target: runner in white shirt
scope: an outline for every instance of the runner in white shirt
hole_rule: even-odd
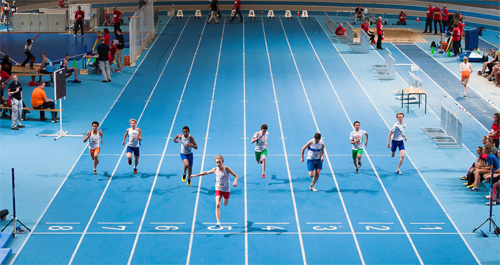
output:
[[[301,162],[305,161],[304,160],[304,153],[306,149],[308,149],[307,160],[307,165],[309,177],[313,179],[309,189],[315,192],[318,190],[314,188],[314,186],[318,179],[322,169],[322,165],[324,160],[325,151],[324,153],[325,146],[321,138],[321,133],[316,133],[313,139],[309,141],[303,146],[301,154]]]
[[[84,144],[88,139],[89,141],[89,149],[90,155],[94,162],[94,166],[93,173],[94,175],[98,175],[97,174],[96,168],[99,163],[98,154],[99,156],[100,148],[100,144],[103,144],[103,134],[102,130],[98,130],[100,124],[96,121],[92,121],[92,130],[88,131],[85,136],[83,140]]]
[[[394,158],[397,147],[400,151],[400,158],[397,170],[396,169],[396,174],[402,175],[400,168],[403,162],[405,154],[405,150],[404,141],[407,141],[407,138],[404,132],[406,125],[403,121],[404,117],[404,113],[397,113],[396,115],[398,122],[395,123],[390,132],[388,139],[387,148],[391,148],[391,156]],[[392,137],[392,146],[391,143],[391,135]]]
[[[224,199],[224,206],[227,206],[230,195],[230,181],[229,174],[234,175],[235,179],[233,183],[233,187],[237,187],[238,175],[232,170],[228,167],[223,165],[225,161],[221,155],[217,155],[214,159],[217,166],[213,169],[196,174],[191,176],[192,178],[196,177],[216,173],[216,181],[215,185],[216,193],[215,192],[216,200],[216,216],[217,222],[216,226],[220,226],[220,206],[223,197]]]
[[[258,164],[262,164],[262,178],[265,178],[266,161],[267,153],[267,149],[268,145],[267,140],[269,136],[269,134],[267,131],[268,127],[266,123],[261,126],[261,130],[255,133],[251,141],[252,145],[255,141],[256,142],[255,153],[256,160]]]
[[[123,145],[125,146],[128,137],[126,155],[128,162],[129,165],[132,165],[132,151],[134,154],[135,161],[134,168],[133,174],[137,174],[137,167],[139,162],[139,158],[140,154],[139,147],[141,144],[142,138],[142,134],[141,129],[137,128],[137,120],[131,118],[129,122],[131,127],[132,128],[128,128],[124,136]]]
[[[180,156],[182,160],[184,165],[184,169],[182,178],[182,182],[185,182],[186,178],[186,169],[188,172],[188,180],[187,185],[190,186],[191,184],[191,179],[193,160],[192,148],[199,149],[193,137],[189,134],[190,130],[188,126],[184,126],[182,130],[183,134],[179,134],[172,140],[177,144],[181,139],[181,152]]]
[[[461,80],[462,84],[464,87],[464,97],[467,97],[466,93],[467,91],[467,84],[471,75],[469,74],[473,72],[472,66],[469,62],[468,57],[464,56],[463,59],[463,63],[460,64]]]
[[[363,141],[365,136],[366,136],[366,140],[364,141],[364,145],[367,146],[368,140],[368,134],[365,130],[360,130],[360,123],[359,121],[355,121],[353,125],[355,130],[351,132],[350,137],[350,142],[352,145],[352,154],[353,162],[355,166],[355,172],[357,175],[359,168],[362,165],[361,160],[363,152]]]

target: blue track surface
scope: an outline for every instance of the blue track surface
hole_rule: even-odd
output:
[[[427,152],[419,144],[428,140],[409,127],[409,152],[416,157],[404,162],[401,176],[394,174],[398,158],[391,158],[386,146],[387,136],[399,106],[373,97],[365,84],[372,83],[382,87],[392,84],[374,80],[371,73],[352,71],[346,58],[353,53],[344,51],[348,45],[331,42],[318,20],[260,20],[231,23],[223,20],[219,26],[189,17],[181,20],[172,19],[162,30],[133,75],[101,122],[105,143],[101,148],[98,176],[92,175],[92,161],[85,146],[60,188],[14,260],[14,264],[330,264],[477,264],[487,259],[475,255],[464,235],[431,188],[426,178],[442,169],[431,157],[424,161],[418,155]],[[195,178],[189,188],[181,181],[182,165],[179,156],[180,145],[171,141],[186,124],[200,148],[194,151],[193,173],[214,168],[214,155],[221,154],[226,162],[239,176],[238,187],[233,187],[228,206],[222,206],[222,227],[215,227],[214,175]],[[409,64],[411,59],[443,87],[447,89],[460,82],[415,45],[397,45],[393,52],[398,64]],[[317,132],[322,132],[327,154],[316,192],[309,191],[310,182],[305,163],[300,162],[301,148]],[[135,175],[127,163],[121,143],[130,118],[136,118],[143,133],[139,173]],[[357,119],[370,134],[359,175],[354,173],[349,135]],[[251,138],[264,122],[270,127],[267,177],[262,179],[261,165],[256,163]],[[459,101],[482,123],[489,127],[492,110],[479,97],[471,92],[470,103]],[[381,105],[396,109],[388,119]],[[443,151],[445,156],[454,156],[460,162],[464,155]],[[489,241],[496,248],[489,253],[498,253],[498,241]],[[378,54],[372,50],[367,58],[378,58]],[[448,93],[458,99],[458,92],[450,89]],[[359,64],[368,64],[360,57],[355,57]],[[411,121],[418,119],[412,109]]]

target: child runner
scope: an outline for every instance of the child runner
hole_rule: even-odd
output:
[[[265,178],[266,161],[267,153],[267,148],[268,144],[267,141],[269,134],[267,131],[268,127],[266,123],[261,126],[261,130],[255,133],[251,141],[252,145],[255,141],[256,142],[255,153],[256,160],[258,164],[262,164],[262,178]]]
[[[472,66],[469,62],[468,58],[465,55],[463,58],[463,63],[460,64],[461,80],[461,82],[464,87],[464,97],[467,97],[466,93],[467,91],[467,84],[471,75],[469,74],[473,72]]]
[[[127,148],[126,151],[126,155],[128,162],[129,165],[132,165],[132,151],[134,154],[135,161],[133,173],[137,175],[137,167],[139,162],[139,158],[140,154],[139,147],[141,144],[142,138],[142,134],[141,129],[137,128],[137,120],[131,118],[129,122],[131,127],[132,128],[128,128],[124,136],[123,145],[125,145],[125,142],[128,136]]]
[[[406,125],[403,121],[404,117],[404,113],[397,113],[396,116],[398,121],[393,126],[389,134],[387,148],[391,148],[391,157],[395,156],[396,149],[399,148],[400,152],[400,158],[398,166],[396,172],[396,174],[402,175],[400,168],[404,159],[405,154],[405,150],[404,141],[407,141],[407,138],[404,132]],[[391,143],[391,135],[392,137],[392,146]]]
[[[188,126],[184,126],[182,130],[183,134],[179,134],[172,140],[177,144],[181,139],[181,152],[180,156],[183,162],[184,166],[183,174],[182,178],[182,182],[185,182],[186,178],[186,170],[188,170],[188,178],[187,185],[190,186],[191,182],[191,175],[192,171],[193,159],[192,148],[199,149],[193,137],[189,134],[190,130]]]
[[[87,132],[83,140],[84,144],[88,139],[89,141],[89,150],[91,158],[94,160],[94,165],[93,174],[97,176],[97,173],[96,168],[99,163],[98,155],[100,151],[100,143],[103,144],[103,135],[102,130],[98,130],[100,124],[96,121],[92,121],[92,130]]]
[[[233,183],[233,187],[237,187],[238,175],[232,170],[228,167],[223,165],[225,161],[221,155],[217,155],[214,159],[217,166],[209,171],[205,171],[201,173],[190,176],[193,178],[196,177],[210,174],[215,173],[216,177],[216,181],[215,185],[216,191],[215,195],[216,197],[216,217],[217,221],[216,226],[220,226],[220,206],[222,198],[223,196],[224,200],[224,206],[227,206],[230,195],[230,183],[229,174],[232,174],[235,178]]]
[[[359,121],[355,121],[353,125],[354,125],[354,131],[351,132],[350,137],[350,142],[352,145],[352,154],[353,162],[355,166],[355,172],[357,175],[359,167],[362,165],[361,160],[363,152],[363,144],[364,136],[366,136],[365,146],[367,146],[368,138],[368,134],[365,130],[360,130],[360,123]]]
[[[307,166],[310,178],[313,178],[312,182],[309,189],[315,192],[318,190],[314,188],[314,186],[318,179],[322,169],[322,165],[324,160],[325,151],[324,153],[325,146],[321,138],[321,133],[316,133],[313,139],[307,142],[302,149],[301,156],[301,162],[305,161],[304,160],[304,151],[308,148],[307,161]]]

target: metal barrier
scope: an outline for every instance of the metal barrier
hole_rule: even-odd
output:
[[[379,65],[372,65],[372,66],[376,71],[387,70],[387,67],[388,69],[386,62],[385,64]],[[389,49],[385,49],[384,61],[387,62],[387,61],[389,57],[390,54],[392,57],[392,54],[390,50]]]
[[[349,45],[355,53],[369,53],[370,46],[370,42],[369,37],[363,30],[360,30],[360,41],[359,43],[357,42],[350,43]]]
[[[134,13],[133,17],[130,20],[130,25],[129,29],[130,35],[130,49],[131,65],[133,66],[139,57],[141,53],[146,47],[154,38],[156,34],[155,31],[155,15],[153,3],[153,0],[149,0],[146,5],[141,8],[138,12]]]
[[[348,22],[344,23],[346,24],[345,29],[346,27],[346,35],[348,39],[349,42],[352,43],[354,38],[353,33],[353,29],[352,25]]]
[[[395,60],[390,53],[389,55],[388,53],[388,57],[386,61],[387,69],[377,70],[376,74],[379,79],[384,80],[391,79],[395,79]]]
[[[441,121],[440,128],[422,128],[422,129],[426,135],[433,139],[437,146],[441,148],[462,148],[462,122],[456,114],[452,112],[443,105],[441,105]]]

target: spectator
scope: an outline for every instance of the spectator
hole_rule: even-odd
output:
[[[345,35],[345,30],[346,32],[345,28],[344,28],[342,23],[341,23],[338,25],[340,26],[335,29],[335,34],[338,35],[343,35],[341,36]]]
[[[104,13],[104,21],[102,26],[104,27],[105,26],[110,26],[112,25],[112,21],[110,17],[109,10],[109,9],[105,12]]]
[[[471,191],[478,191],[479,189],[479,185],[482,181],[484,179],[484,175],[490,173],[491,171],[491,167],[486,165],[484,166],[477,166],[474,172],[474,182],[470,188],[468,189]],[[486,154],[487,156],[492,153],[491,147],[484,146],[483,149],[483,154]]]
[[[364,20],[364,9],[360,6],[362,5],[357,5],[359,6],[355,9],[354,18],[354,23],[352,24],[356,24],[356,20],[359,18],[360,20]]]
[[[10,81],[11,76],[4,71],[3,72],[2,67],[0,64],[0,82],[1,96],[1,100],[0,104],[5,106],[9,106],[8,99],[4,97],[4,92],[7,82]],[[2,117],[8,117],[7,112],[7,110],[3,110],[2,115]]]
[[[499,72],[500,68],[500,62],[496,62],[494,66],[493,66],[491,70],[490,75],[486,76],[486,79],[487,77],[489,81],[494,81],[495,79],[496,74]]]
[[[66,78],[70,76],[73,72],[74,73],[74,78],[75,76],[74,83],[80,83],[82,82],[77,79],[78,73],[78,68],[76,67],[69,67],[69,61],[70,57],[69,54],[66,54],[63,62],[64,66],[64,67],[66,70]]]
[[[33,66],[35,58],[31,53],[31,51],[32,45],[34,41],[40,34],[37,34],[33,39],[29,39],[28,38],[27,43],[25,46],[24,52],[27,57],[27,58],[21,65],[23,68],[29,61],[30,63],[30,69],[34,69]]]
[[[453,51],[454,55],[452,56],[454,57],[458,56],[459,52],[461,37],[461,33],[457,22],[454,26],[456,27],[453,30],[452,37],[453,47]]]
[[[84,25],[85,11],[81,10],[81,6],[77,6],[77,10],[75,13],[75,17],[74,32],[74,36],[75,38],[79,27],[81,28],[81,35],[83,38],[84,34]]]
[[[25,128],[25,127],[22,123],[22,115],[25,116],[25,114],[23,115],[22,89],[21,85],[18,81],[17,75],[13,75],[12,77],[13,81],[9,86],[9,88],[8,93],[11,99],[12,112],[11,116],[12,122],[11,129],[14,130],[19,130],[19,128]]]
[[[460,30],[460,35],[464,35],[464,27],[465,25],[463,21],[463,18],[459,18],[458,21],[458,27]]]
[[[10,9],[9,3],[6,1],[5,0],[5,4],[3,8],[3,14],[4,18],[3,20],[4,24],[8,24]]]
[[[124,14],[115,8],[117,7],[113,7],[113,19],[114,29],[115,37],[118,38],[117,34],[117,30],[119,30],[120,29],[121,21],[123,15]]]
[[[146,1],[144,0],[139,0],[139,10],[141,10],[143,6],[147,5],[146,4]]]
[[[115,61],[115,57],[117,49],[116,50],[116,45],[112,44],[114,45],[110,46],[109,61],[110,69],[115,72],[119,70],[114,70],[113,67],[113,62]]]
[[[3,58],[3,61],[0,63],[1,67],[0,69],[4,71],[8,74],[11,75],[12,67],[12,62],[11,64],[9,56],[5,54]]]
[[[437,4],[436,7],[435,6],[433,14],[434,20],[434,27],[435,31],[434,34],[438,34],[437,30],[437,26],[438,24],[440,29],[440,33],[441,33],[445,32],[443,30],[441,11],[441,10]]]
[[[50,59],[47,58],[45,53],[42,53],[42,62],[38,70],[39,73],[50,74],[53,74],[54,70],[54,67]],[[38,83],[42,81],[42,77],[40,74],[39,79]],[[52,83],[53,81],[53,77],[54,76],[50,75],[50,79]]]
[[[370,38],[371,44],[375,44],[375,36],[374,32],[370,31],[369,28],[369,24],[368,19],[364,19],[363,23],[361,25],[361,29],[365,31],[365,32]]]
[[[0,64],[0,84],[2,84],[7,85],[7,84],[10,80],[11,76],[5,71],[2,70],[2,66]]]
[[[33,108],[38,109],[54,109],[54,102],[52,99],[48,99],[44,90],[45,86],[45,83],[41,83],[38,87],[34,89],[32,93],[31,104]],[[57,121],[57,112],[51,111],[52,119],[53,123]],[[45,113],[44,111],[40,111],[40,120],[47,120],[45,117]]]
[[[428,32],[427,30],[429,27],[429,33],[432,33],[432,26],[433,14],[434,10],[431,3],[429,3],[429,7],[427,8],[426,19],[425,28],[423,33],[427,33]]]
[[[377,49],[382,50],[383,50],[382,46],[383,32],[382,17],[379,17],[377,23],[377,36],[378,34],[377,43]]]
[[[65,3],[64,0],[58,0],[58,7],[60,8],[64,8],[65,7]]]
[[[500,62],[500,48],[495,54],[494,52],[493,58],[492,60],[484,63],[481,71],[478,71],[478,75],[487,76],[489,75],[485,72],[485,71],[487,67],[491,75],[492,69],[496,64]]]
[[[397,23],[395,24],[398,25],[406,25],[406,14],[403,12],[405,11],[401,11],[399,15],[398,14],[399,19]]]
[[[486,136],[489,136],[487,137],[493,139],[495,147],[498,148],[499,146],[500,128],[500,113],[495,113],[493,117],[494,119],[494,121],[491,127],[490,133]]]
[[[207,24],[210,24],[211,21],[214,17],[217,24],[219,24],[219,19],[217,15],[219,8],[218,0],[211,0],[211,3],[208,8],[209,8],[211,9],[211,13],[210,18],[207,22]]]
[[[104,27],[102,38],[106,39],[105,40],[106,45],[110,46],[110,40],[109,29],[105,28]]]
[[[124,47],[125,44],[123,34],[122,36],[122,31],[123,30],[119,29],[117,31],[118,36],[117,38],[118,42],[116,45],[116,60],[119,70],[118,72],[122,72],[123,70],[123,65],[122,54]]]
[[[6,220],[7,217],[9,213],[10,212],[6,209],[4,209],[0,211],[0,220],[2,221]]]
[[[486,166],[486,156],[483,152],[483,146],[478,146],[476,150],[476,152],[478,156],[475,161],[470,168],[466,175],[460,178],[462,180],[466,180],[468,181],[465,185],[470,188],[473,187],[474,179],[474,173],[476,169]]]
[[[109,46],[105,44],[105,39],[101,37],[101,42],[102,43],[97,46],[97,52],[99,56],[98,60],[99,62],[99,68],[101,71],[103,78],[102,82],[106,83],[107,82],[111,82],[110,74],[109,57],[110,50]]]
[[[235,11],[234,15],[230,20],[231,23],[236,17],[236,14],[238,14],[240,18],[240,22],[243,22],[243,17],[240,11],[241,5],[241,0],[235,0],[234,3],[233,11],[234,9]]]
[[[449,27],[449,21],[448,23],[449,17],[449,12],[445,5],[443,5],[441,16],[442,20],[443,31],[441,32],[443,33],[446,27]]]
[[[10,15],[11,15],[18,12],[18,8],[16,4],[16,0],[15,2],[14,0],[10,6]]]

